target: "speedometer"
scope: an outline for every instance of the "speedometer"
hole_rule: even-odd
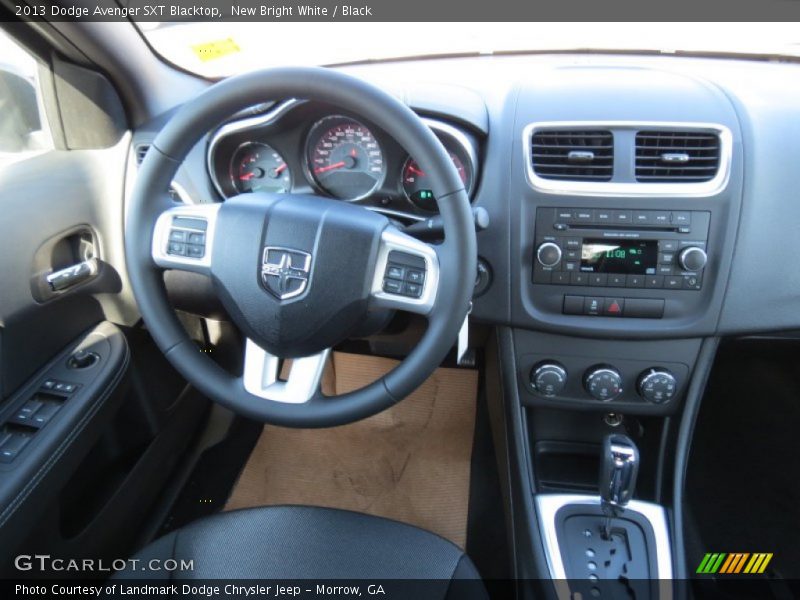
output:
[[[307,161],[310,174],[315,184],[324,192],[337,198],[349,200],[356,200],[371,194],[384,180],[386,170],[382,151],[378,142],[372,132],[364,125],[350,118],[341,116],[333,116],[321,120],[314,125],[309,133],[307,145]]]

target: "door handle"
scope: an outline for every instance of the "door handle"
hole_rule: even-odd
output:
[[[51,273],[45,278],[48,285],[52,291],[61,291],[82,283],[95,276],[98,270],[97,258],[92,258]]]

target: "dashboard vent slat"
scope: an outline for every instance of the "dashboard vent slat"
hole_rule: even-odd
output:
[[[135,147],[135,154],[137,165],[141,165],[150,147],[150,144],[142,144]]]
[[[636,160],[635,174],[637,181],[653,183],[662,182],[673,182],[682,183],[711,181],[718,173],[720,162],[720,141],[718,133],[708,132],[664,131],[641,131],[636,134],[635,150]]]
[[[613,136],[609,130],[538,130],[533,133],[530,144],[531,165],[535,174],[542,179],[593,181],[611,181],[613,174]]]

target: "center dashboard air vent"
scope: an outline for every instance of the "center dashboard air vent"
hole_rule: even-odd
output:
[[[531,137],[531,165],[535,174],[539,177],[545,179],[576,181],[611,181],[613,173],[613,158],[614,150],[612,133],[608,130],[581,130],[544,129],[534,131]]]
[[[649,183],[693,183],[710,181],[716,176],[720,165],[720,139],[718,134],[713,132],[671,131],[637,131],[635,145],[635,175],[637,181]]]

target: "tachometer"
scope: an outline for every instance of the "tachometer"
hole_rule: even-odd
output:
[[[421,209],[436,212],[438,208],[426,174],[414,159],[409,156],[404,165],[402,171],[402,187],[409,200]],[[466,190],[469,192],[471,188],[472,173],[470,168],[454,151],[450,150],[449,154]]]
[[[276,193],[285,193],[291,190],[291,174],[286,162],[280,154],[270,146],[264,143],[248,142],[238,147],[231,160],[230,175],[234,188],[241,193],[258,191]]]
[[[378,187],[385,177],[385,165],[382,151],[378,142],[373,134],[365,125],[347,117],[335,116],[323,119],[315,124],[310,131],[307,144],[307,158],[310,175],[321,190],[337,198],[349,200],[356,200],[369,195]]]

